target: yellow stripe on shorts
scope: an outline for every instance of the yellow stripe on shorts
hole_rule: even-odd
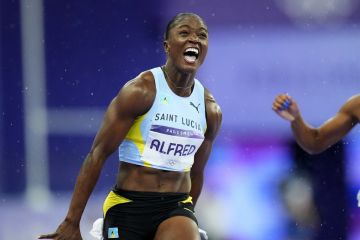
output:
[[[118,204],[129,203],[127,202],[132,202],[132,200],[126,198],[118,195],[111,191],[108,195],[104,202],[103,207],[103,213],[104,217],[105,217],[108,210],[112,207]]]
[[[192,199],[192,198],[190,195],[186,200],[180,201],[183,203],[189,203],[193,204]]]

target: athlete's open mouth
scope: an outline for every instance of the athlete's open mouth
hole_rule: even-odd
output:
[[[184,53],[184,57],[185,61],[189,62],[190,63],[194,63],[198,57],[199,55],[199,49],[191,47],[186,49],[185,49]]]

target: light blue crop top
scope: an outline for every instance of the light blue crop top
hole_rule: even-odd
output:
[[[169,87],[160,66],[151,70],[155,80],[156,90],[156,95],[152,106],[147,113],[137,118],[128,133],[124,140],[119,147],[119,160],[121,161],[153,168],[165,170],[186,172],[191,170],[194,160],[194,156],[204,139],[204,135],[207,127],[206,122],[204,92],[204,88],[199,81],[195,79],[195,84],[192,92],[189,97],[181,97],[175,94]]]

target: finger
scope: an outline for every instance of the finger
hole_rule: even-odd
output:
[[[279,96],[279,97],[275,99],[274,104],[279,110],[283,110],[288,109],[292,102],[288,95],[283,95]]]
[[[281,111],[286,110],[290,107],[291,103],[292,102],[288,99],[286,99],[281,105],[280,109],[279,110]]]
[[[284,104],[282,103],[285,102],[288,98],[286,96],[282,95],[278,97],[273,101],[278,103],[280,104]]]
[[[281,101],[277,101],[273,103],[273,109],[277,111],[279,111],[282,107],[283,102]]]
[[[288,93],[284,93],[279,95],[276,97],[279,99],[285,100],[288,99],[291,99],[291,97]]]
[[[278,105],[274,103],[272,106],[272,110],[277,111],[275,112],[279,111],[279,106]]]
[[[282,93],[278,95],[277,94],[277,98],[283,98],[286,94],[287,93]]]
[[[284,93],[283,94],[279,94],[277,97],[277,99],[282,100],[284,100],[288,98],[290,96],[288,94]]]

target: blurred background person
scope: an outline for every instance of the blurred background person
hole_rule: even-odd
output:
[[[290,176],[282,182],[281,189],[284,205],[288,213],[288,240],[310,240],[315,239],[317,233],[319,228],[320,228],[319,223],[318,214],[316,206],[314,202],[314,197],[313,188],[310,178],[305,174],[297,173]]]
[[[335,115],[326,121],[319,127],[313,127],[302,118],[300,110],[295,100],[288,94],[281,94],[275,98],[272,108],[277,114],[291,123],[291,128],[294,136],[298,144],[306,151],[311,154],[314,154],[322,152],[333,145],[340,140],[354,128],[359,123],[360,115],[359,108],[360,110],[360,95],[353,96],[346,101]]]
[[[272,106],[273,109],[277,114],[291,123],[291,128],[296,141],[303,150],[310,154],[318,154],[323,152],[338,142],[356,126],[359,121],[359,115],[358,111],[360,104],[360,98],[358,94],[350,98],[345,102],[337,113],[318,127],[314,127],[304,121],[301,115],[300,110],[295,100],[287,94],[280,94],[275,99]],[[321,208],[323,201],[317,201],[317,205],[320,210],[321,221],[331,226],[332,229],[338,229],[338,231],[335,235],[335,230],[331,235],[326,231],[320,231],[320,239],[325,239],[325,235],[328,237],[332,237],[343,238],[346,234],[346,219],[343,218],[339,219],[333,218],[334,222],[330,218],[326,217],[328,209]],[[335,174],[338,172],[343,172],[342,169],[343,163],[341,162],[343,158],[341,155],[343,151],[340,143],[329,151],[334,159],[329,159],[325,160],[327,156],[322,156],[323,161],[317,163],[319,164],[333,166],[335,161],[340,164],[329,170]],[[339,189],[334,190],[334,185],[330,186],[324,186],[324,183],[321,188],[323,191],[332,192],[338,197],[341,212],[346,213],[346,209],[343,196],[345,195],[345,191],[341,191],[336,194]],[[343,185],[344,180],[342,176],[339,178],[334,178],[334,174],[332,177],[340,182],[335,185]],[[344,190],[344,185],[339,188]],[[342,230],[337,227],[342,225]],[[304,209],[303,214],[307,211]],[[332,161],[329,163],[326,161]]]

